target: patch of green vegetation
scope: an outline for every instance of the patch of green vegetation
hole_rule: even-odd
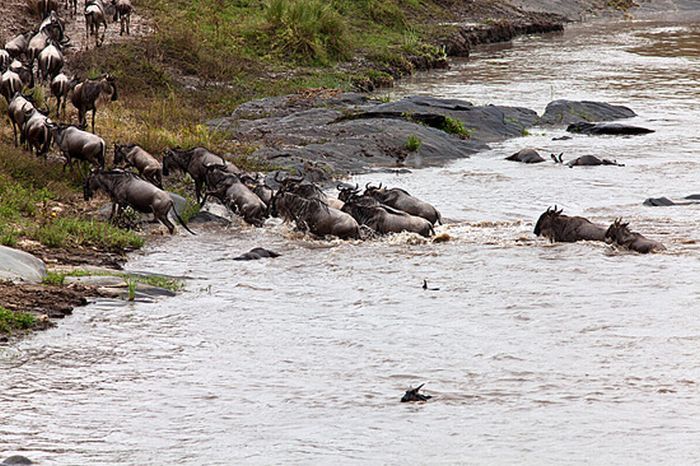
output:
[[[405,144],[405,148],[410,152],[414,152],[418,150],[421,146],[422,142],[418,136],[414,135],[409,135]]]
[[[131,231],[120,229],[105,222],[72,218],[56,218],[40,225],[31,231],[31,237],[50,247],[85,246],[96,245],[111,250],[123,250],[136,249],[142,247],[144,243],[143,238]]]
[[[533,135],[532,134],[527,128],[523,128],[521,131],[521,136],[525,137]]]
[[[32,314],[21,312],[12,311],[0,306],[0,334],[11,334],[19,330],[26,330],[32,327],[36,324],[36,318]]]
[[[41,283],[52,285],[60,286],[64,284],[65,278],[66,275],[58,272],[48,271],[46,276]]]
[[[453,134],[467,139],[472,137],[473,130],[467,129],[461,121],[457,119],[447,116],[445,118],[443,126],[440,129],[450,134]]]
[[[135,285],[140,283],[169,290],[175,292],[180,291],[184,286],[183,282],[177,279],[156,275],[150,275],[132,274],[115,271],[95,271],[80,269],[75,269],[67,272],[61,272],[51,271],[47,273],[47,277],[43,281],[44,284],[58,285],[64,285],[66,277],[108,276],[119,277],[125,280],[128,286],[131,282]]]

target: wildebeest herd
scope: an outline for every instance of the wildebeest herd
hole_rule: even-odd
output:
[[[358,239],[393,233],[409,232],[428,237],[435,235],[435,225],[442,223],[441,215],[435,207],[401,189],[367,184],[363,190],[358,185],[338,184],[338,198],[329,195],[319,186],[301,176],[277,173],[267,179],[260,173],[248,173],[202,146],[186,150],[175,148],[166,150],[161,160],[135,144],[114,144],[114,159],[115,168],[106,171],[107,148],[105,140],[95,134],[95,113],[100,105],[118,98],[116,79],[108,74],[92,79],[82,79],[64,74],[64,49],[71,44],[58,10],[74,17],[77,13],[77,0],[37,0],[42,20],[36,30],[24,32],[9,40],[0,51],[0,93],[8,103],[7,114],[13,129],[15,145],[23,145],[31,152],[45,157],[54,145],[65,160],[64,166],[72,169],[74,160],[94,167],[84,181],[84,196],[87,201],[99,190],[109,196],[113,204],[110,219],[127,207],[143,213],[150,213],[172,233],[176,230],[169,217],[172,212],[179,223],[192,233],[175,209],[173,199],[163,188],[163,177],[177,171],[188,175],[194,182],[195,197],[200,206],[213,197],[249,224],[261,228],[268,217],[277,217],[294,224],[298,230],[320,237],[332,236],[344,239]],[[627,224],[618,219],[607,229],[580,217],[568,217],[555,208],[548,209],[537,221],[534,233],[554,241],[571,242],[580,240],[607,241],[642,253],[664,250],[663,245],[630,231]],[[133,9],[130,0],[84,0],[83,9],[86,31],[86,48],[91,35],[97,47],[103,44],[108,17],[121,23],[121,33],[130,34],[130,19]],[[77,112],[77,124],[55,123],[49,116],[50,109],[38,108],[33,91],[37,82],[48,89],[55,100],[55,118],[66,118],[66,104],[69,100]],[[586,156],[567,162],[568,167],[582,165],[622,165],[614,161]],[[545,161],[535,150],[528,149],[506,158],[513,161],[536,163]],[[620,131],[616,125],[594,126],[579,131]],[[87,131],[87,117],[91,111],[91,132]],[[561,155],[552,157],[556,163],[564,163]]]

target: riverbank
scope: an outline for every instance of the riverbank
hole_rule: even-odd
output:
[[[529,10],[526,5],[482,1],[402,3],[389,1],[371,1],[361,7],[349,2],[306,2],[303,7],[317,15],[315,19],[299,17],[295,2],[276,1],[265,6],[255,3],[215,11],[204,5],[161,0],[135,6],[144,19],[135,23],[159,26],[115,45],[115,35],[100,49],[82,52],[82,40],[71,54],[70,71],[86,76],[108,71],[118,78],[121,99],[98,116],[97,132],[109,142],[135,142],[155,154],[167,147],[204,145],[227,156],[241,167],[265,171],[283,167],[273,158],[260,157],[261,141],[254,138],[231,138],[231,132],[205,126],[201,122],[236,111],[241,103],[260,97],[293,93],[303,97],[309,94],[308,88],[366,91],[393,85],[393,81],[419,70],[447,67],[447,55],[467,56],[472,48],[482,43],[509,40],[520,34],[562,30],[563,24],[587,9],[593,11],[608,8],[598,2],[579,2],[556,14]],[[4,128],[0,137],[2,204],[0,242],[35,254],[51,266],[93,264],[118,268],[125,261],[127,252],[143,245],[144,236],[116,228],[97,218],[98,205],[85,205],[81,199],[80,175],[61,172],[59,160],[40,161],[12,147],[10,128]],[[37,21],[21,10],[21,2],[10,2],[0,7],[3,19],[13,19],[0,25],[4,38]],[[383,153],[395,159],[405,155],[405,140],[398,140],[384,147]],[[460,138],[476,152],[480,146],[469,139],[466,128]],[[309,23],[321,20],[322,29],[308,29]],[[14,295],[11,308],[22,309]],[[8,193],[20,193],[18,203]],[[76,21],[69,30],[79,31]]]

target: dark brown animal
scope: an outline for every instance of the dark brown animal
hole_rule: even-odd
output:
[[[117,100],[118,96],[116,82],[115,78],[108,74],[106,74],[97,79],[88,79],[76,85],[71,96],[71,102],[79,113],[79,127],[84,130],[87,126],[87,113],[92,111],[92,132],[95,133],[95,116],[97,109],[104,103]]]
[[[413,196],[403,189],[397,188],[390,188],[392,189],[383,188],[381,184],[376,188],[367,183],[364,195],[372,197],[381,203],[388,206],[415,216],[424,218],[433,224],[437,223],[441,224],[442,222],[440,213],[434,206]]]
[[[66,160],[64,167],[71,166],[74,159],[88,162],[96,167],[104,168],[105,162],[106,145],[104,140],[100,137],[71,125],[62,125],[50,124],[46,126],[51,130],[55,143],[58,147]]]
[[[420,389],[425,385],[421,383],[421,385],[415,388],[410,389],[406,391],[401,400],[401,402],[410,402],[427,401],[433,397],[430,395],[426,395],[419,393]]]
[[[120,35],[122,35],[126,32],[127,35],[130,35],[130,22],[131,16],[134,10],[132,4],[130,0],[112,0],[111,3],[114,8],[113,22],[120,21]]]
[[[596,241],[604,241],[605,237],[605,228],[591,222],[587,219],[582,217],[573,217],[562,215],[563,209],[557,210],[556,205],[554,209],[548,208],[539,218],[535,226],[534,231],[534,235],[546,237],[552,242],[574,242],[583,240]]]
[[[345,202],[342,211],[349,214],[361,225],[365,225],[379,234],[383,234],[407,232],[413,232],[425,237],[429,237],[435,234],[432,223],[424,218],[412,215],[382,204],[375,199],[369,196],[360,196],[356,195],[348,198]]]
[[[614,160],[604,159],[600,159],[594,156],[590,155],[585,155],[572,160],[565,163],[569,168],[573,168],[575,166],[595,166],[602,165],[625,166],[624,164],[619,164]],[[564,164],[563,158],[563,153],[558,155],[558,157],[553,154],[550,155],[556,164],[557,163]]]
[[[101,46],[104,41],[107,29],[106,10],[102,0],[90,0],[86,2],[84,12],[86,31],[85,38],[86,36],[85,45],[86,49],[89,48],[89,36],[93,35],[95,39],[95,47]],[[103,27],[102,35],[100,38],[100,27]]]
[[[67,100],[69,95],[80,81],[75,77],[69,79],[64,73],[60,73],[52,79],[50,86],[52,95],[56,98],[56,115],[58,116],[63,115],[65,118]]]
[[[211,195],[218,199],[234,213],[240,215],[248,223],[257,226],[262,226],[268,214],[268,208],[266,204],[241,181],[238,175],[227,172],[225,165],[212,165],[206,167],[207,171],[205,175],[206,184],[208,188],[207,195]]]
[[[123,163],[137,169],[140,175],[161,189],[163,189],[162,182],[163,170],[161,162],[142,148],[135,144],[114,144],[114,164],[118,165]]]
[[[610,226],[605,233],[605,241],[609,244],[615,244],[624,248],[644,254],[649,253],[662,251],[666,250],[665,246],[661,243],[657,241],[648,239],[639,233],[633,232],[629,229],[629,223],[622,223],[622,219],[618,218]]]
[[[302,231],[307,231],[317,236],[323,237],[328,236],[335,236],[342,239],[360,239],[360,227],[357,221],[347,213],[330,207],[318,199],[307,199],[289,192],[278,192],[273,200],[275,212],[285,220],[295,222],[298,229]]]

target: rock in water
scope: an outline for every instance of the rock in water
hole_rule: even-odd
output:
[[[1,465],[7,465],[7,466],[11,465],[15,466],[26,465],[30,465],[35,464],[31,460],[21,455],[14,455],[9,457],[2,462]]]
[[[569,125],[566,130],[569,132],[576,133],[594,135],[639,135],[651,133],[655,131],[646,128],[616,123],[594,123],[580,122]]]
[[[556,100],[548,104],[543,115],[540,120],[540,124],[545,125],[567,125],[580,122],[605,121],[610,121],[633,117],[637,114],[626,106],[617,106],[602,102],[584,101]]]
[[[28,253],[4,246],[0,246],[0,280],[21,281],[31,283],[40,283],[47,275],[46,267],[43,261]]]

